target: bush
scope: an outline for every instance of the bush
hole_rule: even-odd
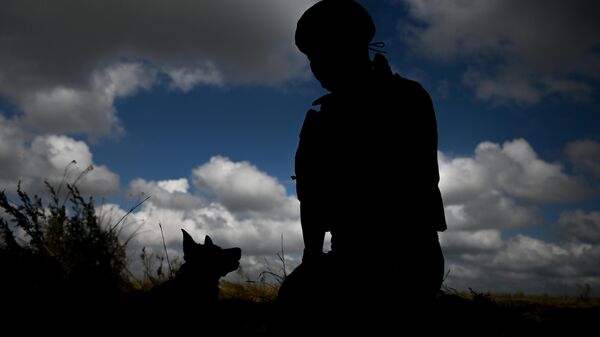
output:
[[[100,224],[95,209],[93,197],[84,200],[76,186],[67,184],[68,193],[63,202],[54,188],[46,182],[51,200],[45,207],[40,196],[36,195],[32,198],[18,186],[17,193],[19,204],[12,204],[4,191],[0,192],[0,208],[5,214],[0,213],[0,263],[8,269],[0,284],[2,292],[30,298],[44,298],[48,296],[61,296],[70,295],[73,299],[83,292],[87,295],[103,296],[109,292],[115,292],[127,285],[125,243],[121,243],[118,238],[118,224],[104,228]]]

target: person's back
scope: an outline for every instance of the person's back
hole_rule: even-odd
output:
[[[311,205],[320,220],[332,231],[335,251],[352,253],[357,251],[358,243],[365,248],[360,253],[368,253],[367,244],[381,251],[383,242],[391,245],[410,233],[414,234],[445,229],[443,209],[438,187],[437,146],[437,133],[434,114],[429,97],[423,88],[417,83],[392,74],[384,57],[378,54],[374,63],[374,74],[362,85],[351,90],[331,93],[316,101],[321,111],[309,111],[302,130],[296,160],[300,201]]]

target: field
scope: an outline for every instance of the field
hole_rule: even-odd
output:
[[[523,294],[500,294],[478,293],[472,292],[441,292],[437,299],[430,318],[430,325],[427,329],[431,332],[451,336],[541,336],[556,335],[583,336],[594,330],[600,319],[600,299],[584,297],[535,296]],[[271,323],[277,292],[277,286],[251,283],[246,285],[227,283],[221,283],[221,301],[234,303],[239,302],[245,303],[247,307],[261,314],[252,316],[253,321],[246,320],[244,329],[256,335],[266,334],[267,327]],[[401,326],[397,326],[399,333],[404,331]],[[397,314],[402,317],[402,309]]]

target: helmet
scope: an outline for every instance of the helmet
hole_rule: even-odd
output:
[[[326,48],[367,47],[375,34],[375,27],[372,19],[368,12],[359,4],[352,0],[323,0],[310,7],[302,16],[298,22],[295,37],[296,44],[300,51],[308,55],[312,54],[316,51]]]

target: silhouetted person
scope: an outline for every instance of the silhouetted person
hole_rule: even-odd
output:
[[[377,329],[385,331],[395,325],[418,324],[439,290],[443,275],[444,262],[437,233],[446,229],[442,200],[438,186],[439,178],[437,158],[437,126],[431,99],[421,85],[392,72],[384,56],[377,53],[372,62],[369,55],[370,43],[375,33],[373,21],[365,9],[352,0],[323,0],[307,10],[297,23],[296,45],[308,58],[315,77],[329,93],[312,103],[321,108],[308,111],[301,131],[295,166],[298,197],[301,203],[301,221],[305,248],[302,264],[288,277],[280,292],[281,302],[289,306],[299,306],[305,323],[331,324],[332,330]],[[324,236],[328,230],[332,236],[332,252],[323,255]]]

